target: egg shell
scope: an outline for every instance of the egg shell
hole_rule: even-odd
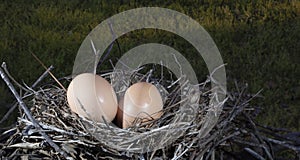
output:
[[[163,103],[162,98],[157,88],[153,85],[149,83],[144,82],[140,82],[135,84],[134,84],[127,89],[123,98],[120,99],[118,112],[117,117],[118,126],[122,126],[122,128],[127,128],[132,125],[132,124],[137,117],[141,118],[145,118],[145,122],[152,119],[156,119],[160,118],[161,114],[160,112],[163,108]]]
[[[103,122],[103,116],[107,122],[111,122],[115,117],[117,112],[118,106],[116,95],[110,83],[100,76],[89,73],[84,73],[79,75],[78,75],[73,79],[69,85],[67,92],[67,100],[71,110],[79,115],[90,119],[97,122]]]

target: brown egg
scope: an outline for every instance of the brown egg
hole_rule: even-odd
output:
[[[67,99],[71,110],[79,115],[90,119],[97,122],[103,122],[103,116],[107,122],[111,122],[114,118],[117,112],[118,107],[116,95],[110,83],[103,78],[97,75],[90,73],[84,73],[75,77],[71,82],[68,88],[67,93]]]
[[[132,124],[136,118],[136,117],[143,118],[147,120],[155,119],[160,118],[161,114],[160,112],[163,108],[163,103],[162,98],[157,88],[153,85],[149,83],[143,82],[139,82],[129,87],[126,91],[124,96],[125,97],[120,100],[118,114],[117,119],[119,126],[122,125],[122,128],[126,128],[132,125]]]

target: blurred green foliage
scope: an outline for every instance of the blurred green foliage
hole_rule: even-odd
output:
[[[1,1],[0,6],[0,60],[6,62],[12,75],[19,81],[30,85],[44,70],[41,66],[31,55],[30,51],[36,54],[47,66],[55,65],[54,74],[58,77],[71,75],[73,63],[79,47],[87,34],[102,21],[119,12],[138,7],[154,6],[172,9],[186,14],[199,22],[210,34],[215,41],[223,57],[225,63],[229,81],[229,90],[235,91],[233,80],[237,79],[240,83],[249,83],[249,92],[254,93],[261,89],[265,89],[262,93],[265,98],[253,101],[253,105],[259,105],[263,107],[262,112],[257,120],[265,124],[277,127],[285,127],[295,130],[300,130],[300,123],[299,119],[300,111],[299,105],[300,75],[300,21],[299,17],[300,9],[300,2],[296,0],[252,0],[235,1],[231,0],[184,0],[166,1],[126,0],[110,1],[106,0],[98,1],[94,0],[54,1],[35,1],[31,0],[25,1],[15,0],[17,1]],[[184,54],[196,70],[199,81],[203,80],[208,73],[204,63],[200,57],[194,57],[198,54],[195,49],[182,38],[167,32],[149,29],[145,29],[132,32],[118,39],[122,52],[120,54],[115,44],[109,59],[115,60],[130,49],[140,44],[154,42],[169,45]],[[12,101],[12,96],[2,81],[0,81],[0,118]],[[108,61],[99,70],[111,68]]]

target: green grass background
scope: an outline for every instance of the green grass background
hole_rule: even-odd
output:
[[[245,0],[241,1],[225,0],[195,0],[155,1],[149,2],[145,0],[125,0],[111,1],[105,0],[99,1],[89,0],[85,1],[81,0],[68,1],[64,0],[58,1],[35,1],[31,0],[25,1],[18,0],[14,1],[0,1],[0,62],[5,61],[14,77],[20,82],[24,82],[29,85],[44,71],[40,64],[31,56],[30,51],[36,54],[47,66],[54,65],[56,69],[52,72],[58,77],[71,75],[73,63],[79,47],[87,34],[102,21],[119,12],[138,7],[157,6],[176,10],[188,15],[199,22],[210,34],[219,48],[226,66],[229,86],[229,90],[236,91],[232,81],[236,79],[240,84],[248,83],[250,93],[254,93],[263,88],[262,95],[266,98],[253,100],[253,105],[257,105],[263,108],[257,120],[263,124],[287,128],[300,131],[300,80],[300,21],[299,17],[300,9],[300,2],[295,0],[284,1],[264,0]],[[154,42],[166,44],[180,51],[190,62],[197,72],[199,81],[204,80],[208,72],[200,57],[191,56],[198,54],[193,47],[180,37],[163,31],[146,29],[132,32],[118,39],[123,53],[138,45],[149,42]],[[14,100],[8,89],[1,79],[0,84],[0,118],[6,112],[9,106]],[[121,56],[115,45],[109,58],[114,59]],[[110,67],[109,63],[105,63],[99,70],[103,70]],[[7,125],[16,119],[11,117],[3,126]]]

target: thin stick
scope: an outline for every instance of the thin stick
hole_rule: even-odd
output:
[[[48,72],[51,76],[58,84],[64,91],[67,91],[64,87],[57,79],[50,71]],[[42,66],[45,70],[49,70],[47,68],[43,63],[34,53],[30,51],[33,56]]]
[[[245,152],[246,151],[257,159],[260,160],[265,160],[263,157],[256,152],[249,148],[244,148]]]
[[[36,129],[40,131],[39,132],[45,139],[49,144],[51,146],[55,149],[55,151],[59,152],[60,154],[66,158],[68,157],[66,153],[62,150],[60,149],[58,145],[56,145],[42,129],[38,123],[32,116],[29,110],[26,105],[22,100],[17,92],[4,72],[1,67],[0,69],[0,73],[1,77],[5,82],[11,91],[12,92],[19,103],[21,107],[25,113],[26,115],[33,124]]]
[[[51,65],[39,78],[35,81],[31,87],[32,88],[36,87],[38,84],[39,83],[47,76],[49,71],[51,71],[54,67]],[[0,124],[4,122],[15,109],[16,108],[18,103],[15,103],[3,117],[0,121]],[[25,92],[25,96],[28,95],[28,92]],[[3,62],[2,66],[2,68],[4,63],[5,65],[5,62]]]
[[[5,61],[4,63],[3,61],[1,66],[4,70],[6,74],[18,87],[27,92],[31,92],[29,90],[25,88],[14,79],[11,75],[8,70]]]
[[[297,152],[300,152],[300,147],[296,146],[293,145],[288,143],[289,142],[281,141],[274,139],[266,137],[263,136],[264,139],[269,141],[270,142],[277,144],[282,146],[293,150]]]
[[[31,88],[35,88],[38,84],[39,83],[48,75],[48,72],[49,74],[51,70],[54,69],[53,65],[51,65],[37,80],[32,84]]]
[[[15,103],[6,113],[0,121],[0,125],[1,124],[7,119],[8,119],[9,115],[16,109],[18,103]]]

